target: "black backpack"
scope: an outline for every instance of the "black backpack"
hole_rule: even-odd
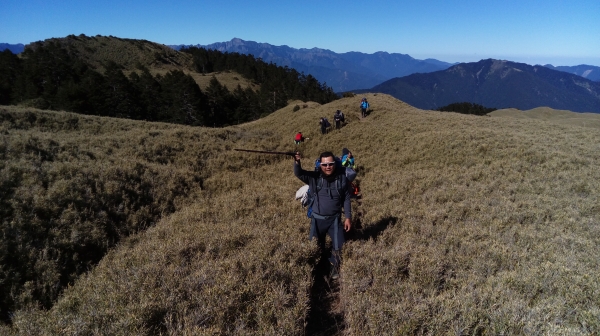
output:
[[[311,219],[312,211],[312,206],[314,201],[317,197],[318,192],[322,189],[323,181],[324,180],[322,176],[319,176],[314,187],[314,192],[310,185],[308,188],[306,200],[301,204],[307,207],[307,217]],[[336,190],[340,196],[340,190],[342,189],[342,185],[341,181],[343,175],[338,173],[335,178],[336,180]]]

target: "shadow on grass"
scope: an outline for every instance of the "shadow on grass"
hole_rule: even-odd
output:
[[[305,335],[343,335],[345,327],[344,313],[339,294],[339,281],[343,281],[341,276],[339,280],[331,280],[329,275],[330,269],[330,265],[328,258],[330,247],[329,245],[319,256],[315,256],[313,260],[315,266],[312,273],[314,281],[310,296],[311,306],[308,316],[305,331]],[[354,229],[346,235],[346,240],[352,240],[365,241],[371,239],[376,240],[381,233],[391,226],[395,225],[398,221],[398,217],[387,217],[380,220],[363,228],[361,222],[361,215],[358,215],[353,222]]]
[[[310,298],[311,302],[305,329],[305,335],[342,335],[345,327],[343,311],[341,308],[339,294],[339,280],[331,280],[329,276],[330,268],[330,264],[328,260],[328,252],[323,252],[314,268],[312,273],[314,281],[311,291]],[[329,245],[326,250],[331,249]]]
[[[398,222],[398,217],[386,217],[376,222],[365,227],[362,226],[361,216],[357,216],[353,224],[353,228],[350,232],[346,234],[346,241],[366,241],[370,239],[376,240],[388,227],[393,226]]]

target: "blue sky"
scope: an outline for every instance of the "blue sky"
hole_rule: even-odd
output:
[[[600,66],[600,0],[519,0],[489,1],[485,0],[443,1],[424,0],[406,1],[315,1],[311,0],[297,1],[241,1],[235,0],[203,1],[79,0],[0,0],[0,43],[28,43],[53,37],[63,37],[71,34],[102,35],[147,40],[164,44],[205,44],[228,41],[235,37],[247,40],[297,48],[321,48],[339,52],[357,51],[368,53],[379,51],[408,54],[416,59],[433,58],[448,62],[471,62],[487,58],[503,59],[531,64],[573,65],[586,64]]]

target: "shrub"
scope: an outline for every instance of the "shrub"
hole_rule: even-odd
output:
[[[205,178],[201,167],[207,163],[200,158],[207,156],[202,150],[181,144],[178,136],[170,132],[161,132],[159,136],[154,136],[138,124],[123,120],[95,119],[68,113],[10,112],[4,109],[0,113],[0,122],[8,135],[0,148],[2,160],[0,167],[0,213],[2,220],[0,243],[1,278],[0,317],[6,320],[9,312],[33,303],[49,308],[65,286],[74,282],[79,275],[93,267],[109,249],[125,237],[154,225],[161,216],[174,212],[198,185],[202,185]],[[120,130],[136,129],[138,141],[128,141],[129,133],[118,134]],[[108,140],[103,139],[107,128],[116,133]],[[178,168],[165,170],[164,165]],[[198,139],[198,135],[186,133]],[[157,128],[165,127],[158,123]]]
[[[437,111],[450,112],[456,112],[464,114],[479,115],[485,115],[496,110],[496,108],[488,108],[481,105],[467,102],[460,103],[454,103],[437,109]]]

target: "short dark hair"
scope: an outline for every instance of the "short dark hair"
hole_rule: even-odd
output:
[[[326,157],[332,157],[335,161],[335,155],[331,152],[329,151],[325,151],[320,154],[320,158],[321,160]]]

